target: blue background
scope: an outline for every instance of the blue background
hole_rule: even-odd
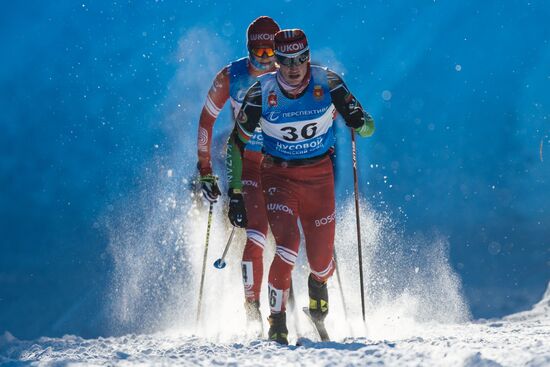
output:
[[[131,2],[28,2],[6,4],[0,16],[1,57],[0,64],[1,155],[0,166],[0,332],[7,330],[21,338],[72,333],[90,337],[114,333],[99,314],[112,265],[106,219],[117,215],[117,203],[135,191],[146,190],[150,167],[172,167],[180,177],[190,175],[195,158],[196,126],[202,102],[215,72],[232,59],[246,55],[244,32],[250,21],[262,14],[273,16],[283,28],[302,27],[308,35],[314,59],[342,73],[348,85],[375,118],[378,127],[373,139],[359,141],[361,192],[377,210],[386,211],[401,224],[407,234],[436,233],[449,238],[451,264],[460,276],[473,317],[497,317],[527,308],[540,298],[549,279],[550,218],[549,167],[550,123],[550,5],[543,1],[383,1],[322,3],[302,1],[227,4],[223,2],[157,1]],[[348,153],[341,153],[338,196],[344,200],[351,186]]]

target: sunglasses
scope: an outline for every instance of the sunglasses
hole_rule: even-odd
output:
[[[276,59],[279,64],[285,66],[289,67],[293,66],[297,66],[301,65],[306,62],[309,61],[309,51],[307,51],[295,57],[286,57],[282,55],[278,54],[276,54]]]
[[[253,48],[251,51],[253,55],[257,56],[258,57],[262,57],[265,55],[268,57],[272,57],[274,54],[274,50],[271,48]]]

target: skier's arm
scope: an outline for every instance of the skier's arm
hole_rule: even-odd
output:
[[[220,111],[223,107],[229,97],[229,68],[225,67],[217,74],[208,93],[199,119],[198,138],[197,144],[198,150],[198,168],[201,176],[212,175],[211,156],[211,143],[213,126]]]
[[[228,194],[229,196],[229,205],[228,216],[231,223],[235,226],[245,228],[247,224],[247,219],[243,196],[241,192],[242,186],[242,158],[246,144],[251,138],[255,129],[259,124],[261,113],[261,88],[259,82],[255,82],[248,90],[237,116],[237,120],[228,142],[226,161],[229,186]]]
[[[242,183],[241,179],[242,175],[242,164],[243,148],[244,144],[240,142],[236,134],[232,133],[229,138],[227,145],[226,164],[226,169],[229,186],[228,195],[229,199],[228,216],[231,224],[237,227],[245,228],[247,224],[246,207],[245,209],[244,200],[242,192]]]
[[[227,180],[229,184],[229,192],[240,192],[242,189],[242,184],[241,180],[242,174],[242,162],[243,148],[241,148],[245,145],[241,142],[239,140],[235,133],[232,133],[229,138],[227,143],[226,158],[226,164]]]
[[[365,137],[371,136],[374,132],[374,121],[370,114],[364,110],[360,103],[349,90],[342,79],[335,73],[329,70],[328,69],[327,74],[330,90],[333,103],[336,109],[342,116],[348,126],[354,128],[355,130],[360,136]]]
[[[256,126],[258,126],[261,113],[261,90],[258,81],[248,90],[237,116],[237,121],[228,141],[226,160],[227,176],[230,190],[242,190],[242,184],[241,179],[242,173],[242,158],[246,144],[251,137]]]

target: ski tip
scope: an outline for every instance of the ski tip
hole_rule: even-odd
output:
[[[318,321],[313,318],[308,307],[303,307],[302,309],[304,313],[308,316],[309,320],[311,321],[317,332],[319,337],[322,342],[329,342],[330,338],[328,334],[323,321]]]
[[[225,268],[226,264],[226,262],[221,259],[219,259],[214,262],[214,267],[218,268],[216,269],[221,269]]]

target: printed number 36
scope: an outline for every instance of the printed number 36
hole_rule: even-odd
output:
[[[303,126],[300,132],[301,137],[305,139],[309,139],[315,136],[317,129],[316,123],[310,123]],[[296,141],[299,137],[296,127],[288,126],[281,129],[283,131],[288,135],[283,135],[283,139],[287,141]]]

